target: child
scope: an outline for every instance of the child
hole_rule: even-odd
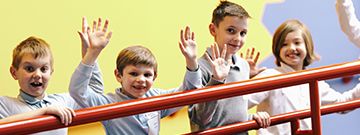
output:
[[[29,37],[14,48],[13,53],[12,64],[10,68],[10,72],[13,78],[18,81],[20,88],[20,93],[17,98],[14,98],[5,96],[0,98],[0,123],[36,117],[43,115],[50,114],[58,116],[63,124],[66,126],[71,123],[73,115],[75,116],[73,109],[80,109],[80,106],[75,103],[68,93],[47,95],[45,91],[52,74],[54,70],[53,65],[53,56],[49,44],[42,39],[34,37]],[[67,134],[67,128],[63,128],[55,130],[42,132],[37,134]],[[102,86],[102,83],[96,83],[98,82],[102,82],[101,78],[92,77],[93,83]],[[98,69],[98,73],[94,71],[95,75],[101,73]]]
[[[225,62],[230,65],[229,68],[230,68],[226,78],[224,80],[216,78],[216,73],[212,72],[212,68],[210,60],[211,58],[207,59],[207,56],[213,55],[211,48],[207,48],[206,52],[202,57],[198,59],[202,76],[202,86],[209,86],[217,84],[236,82],[249,79],[250,73],[250,68],[248,62],[239,57],[237,53],[244,44],[246,39],[246,34],[248,31],[249,18],[251,18],[245,9],[238,4],[226,1],[222,1],[213,12],[212,22],[209,26],[210,33],[214,37],[215,43],[217,43],[219,48],[219,52],[226,52],[223,57]],[[189,105],[188,111],[190,122],[192,132],[203,130],[250,120],[254,119],[264,128],[270,125],[269,117],[266,113],[260,112],[256,114],[247,116],[247,101],[241,96],[196,104]],[[194,39],[190,39],[190,43],[195,43]],[[257,72],[261,72],[264,68],[257,70]],[[248,134],[246,132],[239,134]]]
[[[186,58],[187,68],[183,83],[181,87],[168,90],[164,90],[151,88],[157,76],[157,62],[150,50],[142,46],[131,46],[124,49],[119,53],[116,62],[117,67],[114,71],[116,79],[122,86],[115,90],[115,94],[111,93],[104,95],[96,93],[89,89],[87,85],[89,81],[93,65],[100,53],[107,45],[112,35],[112,31],[105,35],[108,27],[108,19],[101,31],[101,20],[97,26],[94,24],[94,33],[89,34],[90,47],[81,62],[72,75],[69,90],[72,97],[83,107],[92,107],[142,98],[149,97],[191,89],[200,88],[200,73],[198,70],[196,45],[180,45],[181,51]],[[159,134],[159,127],[160,118],[163,118],[173,113],[182,107],[176,107],[178,108],[167,109],[119,118],[104,121],[100,122],[102,123],[107,134],[132,134],[136,135],[147,134]],[[187,40],[192,37],[186,37]]]
[[[335,5],[339,20],[340,25],[343,32],[348,36],[349,40],[353,43],[359,48],[360,48],[360,23],[358,19],[356,18],[355,11],[353,4],[354,3],[350,0],[337,0],[336,4]]]
[[[311,35],[309,29],[303,24],[297,20],[288,20],[279,26],[275,32],[273,38],[272,48],[278,68],[272,69],[268,69],[257,75],[256,77],[262,77],[275,75],[303,70],[314,61],[319,59],[319,56],[314,54],[314,47]],[[274,90],[256,93],[249,95],[249,108],[258,105],[257,110],[260,111],[267,111],[271,116],[310,108],[309,85],[307,84],[303,84],[301,85],[293,86]],[[319,86],[321,105],[336,103],[355,99],[360,97],[360,85],[357,85],[355,89],[341,94],[332,89],[328,84],[323,81],[319,81],[318,86]],[[277,134],[285,135],[287,134],[291,134],[290,122],[269,127],[266,129],[259,129],[257,133],[266,135]],[[301,130],[306,130],[311,129],[311,119],[300,120],[300,126]]]

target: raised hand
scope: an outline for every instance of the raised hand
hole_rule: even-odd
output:
[[[254,54],[255,50],[255,47],[253,47],[251,53],[252,54],[248,54],[250,53],[250,48],[247,49],[246,57],[245,58],[243,57],[243,53],[241,51],[240,57],[241,57],[245,59],[248,63],[250,67],[250,73],[249,77],[252,78],[263,71],[267,69],[266,67],[263,67],[259,69],[258,70],[257,63],[260,53],[261,52],[257,52],[257,54],[255,58],[253,59]]]
[[[89,27],[85,16],[84,18],[83,16],[82,21],[82,31],[77,31],[81,39],[82,45],[82,58],[84,57],[90,45],[88,38],[88,32],[87,34],[88,27]],[[96,23],[96,21],[93,22]]]
[[[269,114],[266,112],[258,112],[255,114],[253,114],[253,119],[256,120],[256,121],[260,127],[265,128],[269,127],[271,123]]]
[[[212,60],[210,57],[206,52],[206,55],[209,62],[212,67],[213,77],[214,78],[218,80],[222,81],[227,77],[230,70],[230,65],[232,65],[232,59],[229,59],[225,66],[225,58],[227,45],[225,45],[223,50],[221,54],[220,56],[220,54],[218,46],[216,42],[215,43],[214,45],[211,45],[212,56]]]
[[[102,23],[102,18],[100,17],[97,23],[99,24],[97,26],[95,20],[93,24],[93,29],[89,29],[91,28],[88,26],[87,33],[89,37],[90,48],[95,49],[99,49],[101,50],[106,47],[107,43],[108,44],[112,34],[112,31],[111,31],[106,35],[107,30],[109,22],[109,20],[106,20],[104,25],[103,29],[101,29]]]
[[[93,24],[93,29],[89,29],[91,28],[89,27],[88,25],[86,30],[85,30],[88,36],[88,40],[90,45],[88,50],[86,52],[85,56],[84,56],[82,61],[85,65],[92,66],[95,62],[97,58],[101,52],[106,46],[109,42],[110,39],[113,32],[111,31],[106,35],[107,30],[108,28],[109,20],[106,20],[104,25],[102,29],[101,30],[102,22],[102,18],[100,17],[97,23],[95,20]],[[84,24],[82,25],[85,25],[85,21],[83,22]],[[83,33],[84,38],[85,40],[85,36]]]
[[[46,111],[45,114],[54,115],[58,116],[60,119],[62,124],[64,124],[66,126],[72,122],[72,117],[74,117],[76,115],[74,111],[71,108],[59,106],[49,106],[51,107],[46,107]]]
[[[185,34],[183,29],[181,29],[180,34],[181,43],[180,41],[179,43],[179,47],[182,53],[185,57],[187,62],[187,67],[191,70],[196,70],[198,67],[196,59],[197,57],[197,45],[195,41],[194,31],[193,33],[192,31],[190,35],[190,26],[186,26],[185,32]]]

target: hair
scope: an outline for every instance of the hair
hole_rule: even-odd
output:
[[[227,16],[236,16],[240,18],[251,18],[249,14],[242,6],[235,3],[226,1],[227,0],[222,0],[218,6],[213,10],[212,21],[213,25],[214,23],[217,28],[222,20]]]
[[[152,53],[148,48],[141,46],[137,45],[139,46],[131,46],[124,49],[118,54],[116,62],[117,69],[120,74],[123,75],[123,71],[126,66],[129,65],[133,65],[135,66],[139,64],[147,65],[148,66],[153,67],[154,71],[154,75],[156,75],[157,71],[157,62],[154,55]]]
[[[39,58],[49,56],[50,58],[50,65],[52,70],[53,68],[53,56],[51,51],[50,46],[45,40],[32,36],[31,36],[24,40],[15,47],[13,51],[12,61],[12,65],[17,71],[18,69],[23,57],[24,56],[28,54],[32,55],[35,59],[39,57]]]
[[[276,30],[273,37],[272,47],[273,55],[275,56],[276,60],[276,65],[280,67],[280,62],[284,62],[283,61],[280,57],[280,51],[283,45],[285,39],[288,34],[289,33],[294,31],[301,30],[302,34],[301,32],[302,37],[304,40],[307,53],[303,63],[303,69],[314,61],[318,61],[321,57],[315,54],[314,51],[314,46],[311,34],[307,26],[299,21],[299,20],[294,19],[290,19],[281,24]]]

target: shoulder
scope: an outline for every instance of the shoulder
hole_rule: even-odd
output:
[[[267,69],[260,73],[256,76],[254,77],[257,78],[269,76],[275,75],[282,74],[279,70],[275,68],[276,69]]]

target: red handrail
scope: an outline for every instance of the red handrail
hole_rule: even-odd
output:
[[[307,83],[318,80],[325,80],[360,73],[360,61],[353,61],[355,62],[350,62],[306,70],[269,77],[260,78],[238,82],[215,86],[194,90],[169,94],[146,98],[122,102],[90,108],[77,110],[75,111],[77,116],[73,118],[73,123],[68,126],[73,126],[93,122],[128,116],[142,113],[187,105],[215,100],[258,92],[270,90],[278,88]],[[65,127],[59,121],[56,117],[49,115],[35,118],[5,123],[0,125],[0,134],[25,134],[54,129]],[[217,90],[221,88],[221,91]]]
[[[232,134],[249,130],[261,128],[254,119],[250,121],[242,122],[224,126],[205,130],[186,134],[184,135],[209,135],[228,134]],[[291,121],[296,121],[299,119],[309,118],[311,116],[311,112],[310,109],[303,109],[305,110],[301,110],[282,114],[271,116],[270,121],[271,119],[271,125],[275,125]],[[355,108],[360,108],[360,99],[355,99],[357,100],[354,100],[338,103],[321,106],[321,114],[323,115],[330,114],[336,112],[341,112],[347,110],[351,110]]]

